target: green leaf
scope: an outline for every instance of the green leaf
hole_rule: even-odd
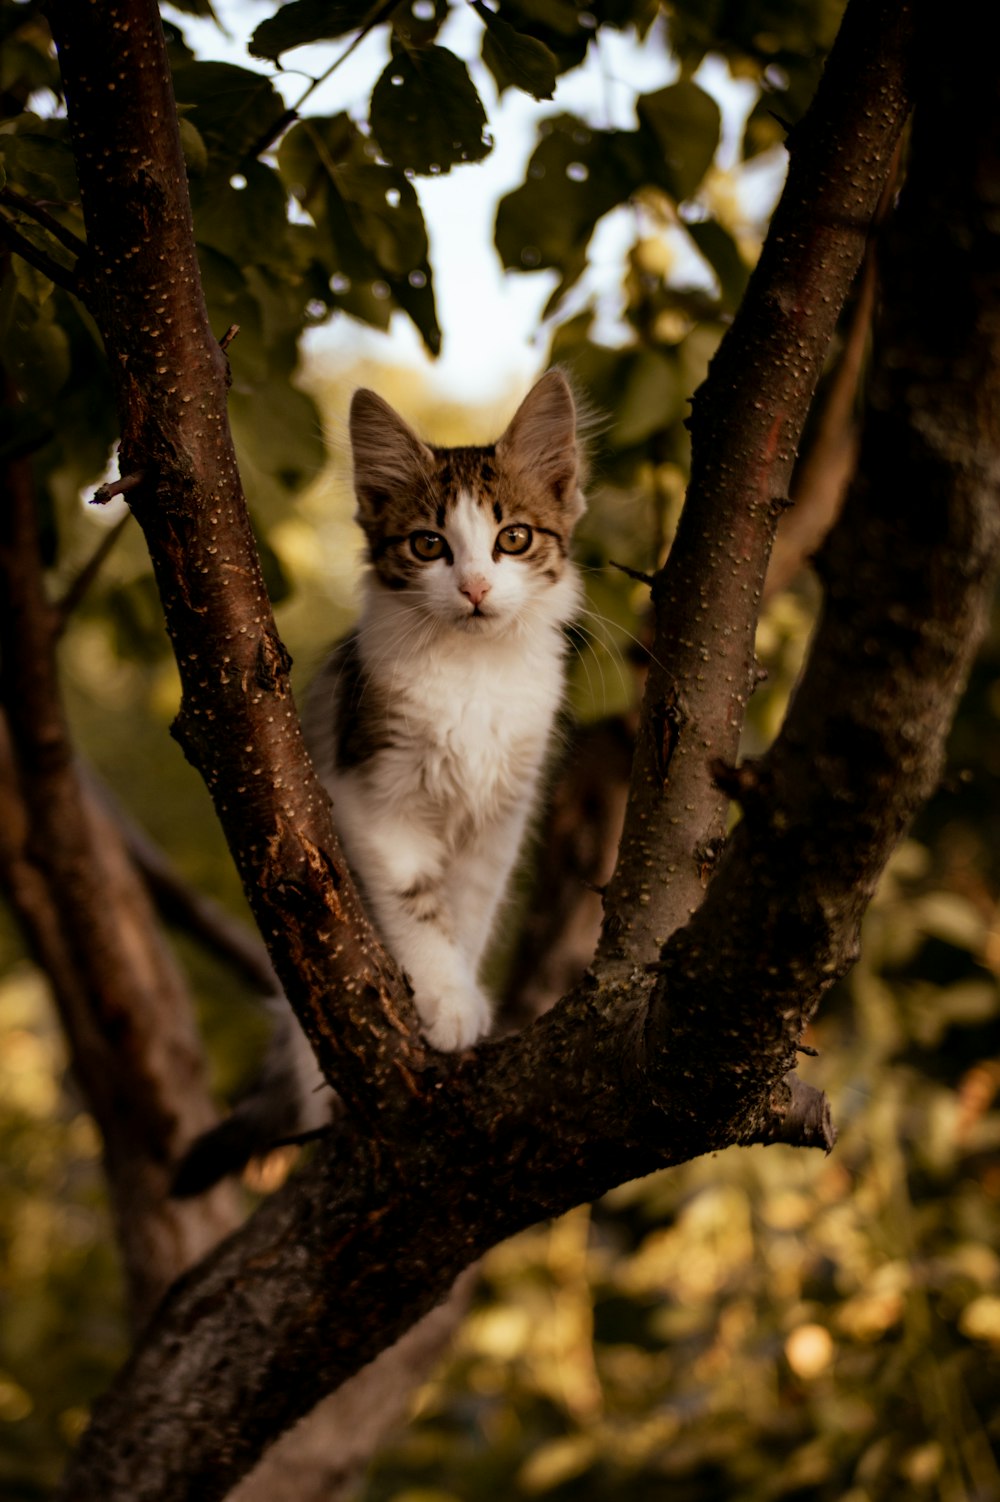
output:
[[[450,0],[404,0],[392,12],[392,34],[406,49],[425,48],[435,40],[451,10]]]
[[[0,155],[9,183],[15,185],[31,197],[42,198],[48,203],[75,204],[79,197],[75,163],[69,139],[67,122],[62,119],[44,120],[26,112],[16,120],[14,129],[6,127],[0,138]]]
[[[714,158],[719,139],[721,119],[719,107],[711,96],[691,81],[683,80],[654,93],[640,97],[636,105],[640,123],[660,154],[662,162],[652,180],[658,182],[678,201],[688,199],[695,193]]]
[[[281,560],[264,531],[257,526],[256,531],[257,550],[266,589],[272,605],[277,605],[289,597],[292,592],[292,586]]]
[[[635,151],[636,133],[596,131],[575,116],[565,114],[543,122],[540,128],[541,140],[529,161],[525,183],[499,201],[494,240],[506,268],[524,270],[555,268],[562,274],[550,307],[574,284],[586,265],[586,249],[597,221],[612,208],[625,201],[643,180],[642,161]]]
[[[5,339],[4,358],[18,387],[28,403],[46,406],[54,400],[67,380],[70,370],[69,342],[61,324],[55,320],[52,300],[48,299],[39,306],[22,294],[15,297],[12,315]]]
[[[180,115],[178,122],[181,144],[186,168],[189,176],[198,176],[204,173],[208,165],[208,154],[206,145],[200,133],[188,117]]]
[[[12,258],[11,266],[19,294],[37,312],[47,303],[54,290],[54,283],[47,275],[16,253]],[[41,238],[37,233],[30,238],[35,241]]]
[[[162,607],[154,580],[151,575],[144,575],[128,583],[114,584],[106,591],[104,603],[117,654],[150,663],[163,659],[169,651],[169,641],[164,627]]]
[[[519,32],[487,7],[482,0],[473,0],[473,7],[486,26],[482,50],[483,59],[495,78],[500,95],[509,86],[515,86],[537,100],[552,99],[556,83],[557,61],[553,53],[543,42]]]
[[[208,171],[216,175],[228,175],[241,167],[248,154],[285,114],[285,104],[268,77],[258,73],[223,62],[191,62],[174,68],[173,78],[176,100],[200,134],[208,151]]]
[[[269,352],[265,344],[261,309],[247,282],[247,272],[209,245],[199,244],[199,257],[203,286],[212,327],[219,333],[233,323],[239,324],[240,334],[228,351],[234,389],[254,391],[267,379],[270,363]]]
[[[285,508],[289,495],[313,480],[326,458],[321,436],[322,426],[314,401],[291,384],[286,374],[251,392],[234,391],[230,400],[230,418],[241,471],[251,505],[257,508]]]
[[[814,84],[826,53],[836,34],[843,12],[843,0],[747,0],[738,5],[712,0],[671,0],[671,44],[687,71],[693,71],[707,51],[723,54],[735,71],[745,77],[749,69],[761,72],[775,64],[790,78],[808,71]]]
[[[371,0],[292,0],[255,29],[249,43],[249,51],[252,56],[276,61],[282,53],[298,46],[320,41],[333,40],[361,28],[372,14]]]
[[[280,176],[273,168],[256,161],[245,161],[244,165],[245,186],[238,188],[215,177],[198,179],[190,185],[198,244],[211,246],[239,266],[254,264],[284,264],[287,259],[287,197]]]
[[[440,349],[440,330],[437,322],[426,231],[416,192],[403,172],[377,159],[375,144],[361,133],[345,113],[326,120],[310,120],[292,128],[279,149],[279,169],[286,184],[312,216],[318,228],[316,252],[323,256],[329,301],[378,328],[386,326],[393,303],[408,313],[432,354]]]
[[[278,170],[287,189],[318,223],[323,217],[326,185],[339,164],[349,159],[355,150],[360,133],[348,114],[342,112],[330,117],[314,117],[296,124],[282,139],[277,154]]]
[[[644,39],[650,27],[660,11],[658,0],[597,0],[588,7],[600,27],[606,26],[621,31],[634,26],[640,38]]]
[[[743,297],[750,274],[750,268],[744,260],[732,235],[715,220],[707,220],[701,223],[686,224],[685,228],[700,252],[710,264],[719,280],[724,306],[729,311],[735,311]]]
[[[351,206],[351,219],[359,235],[375,257],[381,269],[391,276],[403,276],[427,261],[428,244],[425,226],[416,193],[410,181],[392,168],[384,167],[356,152],[353,157],[342,164],[336,174],[336,188],[344,202]]]
[[[396,168],[420,175],[445,174],[456,164],[481,160],[490,152],[492,143],[484,135],[488,119],[464,62],[447,49],[433,46],[407,53],[398,48],[374,88],[371,101],[371,126],[384,154]]]
[[[499,0],[497,15],[517,33],[526,34],[545,45],[554,58],[556,73],[561,74],[581,63],[596,32],[597,7],[580,5],[571,0]]]
[[[614,441],[616,447],[625,448],[644,442],[653,434],[668,427],[677,417],[682,404],[675,363],[654,349],[640,349],[629,362],[623,390],[614,410]]]
[[[30,5],[8,4],[0,8],[0,94],[7,95],[9,99],[29,97],[44,89],[58,98],[61,85],[59,69],[48,28]]]

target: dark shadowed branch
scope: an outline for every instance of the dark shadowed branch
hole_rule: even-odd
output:
[[[77,1076],[102,1133],[112,1205],[116,1216],[133,1321],[141,1324],[180,1269],[197,1260],[237,1219],[235,1201],[225,1185],[205,1202],[202,1213],[170,1199],[171,1163],[190,1138],[214,1120],[187,991],[154,921],[147,896],[113,827],[88,795],[74,761],[58,687],[55,654],[59,618],[45,598],[31,471],[27,459],[13,459],[4,466],[0,520],[0,799],[0,883],[51,983]]]
[[[78,608],[131,519],[127,512],[115,526],[108,531],[95,548],[90,557],[71,581],[55,605],[56,629],[60,632],[65,630],[74,612]]]
[[[66,226],[42,204],[8,184],[0,189],[0,203],[19,212],[39,225],[77,258],[86,250],[86,242]]]
[[[133,860],[148,886],[162,916],[195,937],[210,951],[230,965],[261,995],[274,995],[279,988],[265,948],[256,931],[233,916],[215,900],[191,886],[183,877],[165,852],[121,806],[110,790],[88,769],[85,775],[93,793],[117,826]]]
[[[76,295],[80,290],[75,271],[54,258],[47,250],[35,244],[33,240],[22,232],[7,215],[0,214],[0,244],[5,244],[10,251],[18,255],[57,285]]]
[[[997,456],[1000,443],[1000,331],[978,312],[1000,298],[1000,233],[990,205],[1000,196],[1000,116],[993,53],[979,62],[979,81],[963,81],[964,64],[935,47],[923,53],[911,170],[884,252],[883,312],[858,467],[843,510],[817,562],[825,600],[806,669],[774,748],[760,761],[743,767],[735,782],[743,814],[711,888],[693,920],[665,953],[647,1037],[652,1048],[677,1047],[681,1029],[695,1041],[704,1020],[678,1016],[675,986],[692,968],[714,978],[713,1015],[739,1045],[717,1088],[720,1104],[743,1087],[743,1051],[766,1042],[794,1063],[793,1046],[826,988],[856,957],[860,922],[888,854],[941,775],[947,730],[984,624],[998,560]],[[704,1080],[691,1101],[704,1110]],[[719,946],[721,931],[738,939]]]

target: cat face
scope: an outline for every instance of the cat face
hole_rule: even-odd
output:
[[[571,531],[584,506],[579,491],[575,412],[568,386],[559,371],[551,371],[531,391],[496,445],[448,449],[425,446],[391,408],[371,391],[356,392],[350,413],[358,519],[366,533],[375,578],[387,591],[406,592],[406,600],[443,627],[489,637],[540,617],[562,621],[571,614],[576,590],[568,555]]]

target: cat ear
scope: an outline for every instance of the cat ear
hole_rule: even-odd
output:
[[[579,487],[581,460],[577,432],[577,413],[569,384],[560,369],[552,369],[541,378],[524,399],[496,447],[498,459],[510,468],[526,472],[549,489],[567,523],[572,524],[584,511],[584,502]]]
[[[408,493],[425,481],[433,463],[433,455],[393,408],[373,391],[363,388],[355,391],[350,407],[349,426],[352,451],[354,484],[361,520],[375,520],[391,496]]]

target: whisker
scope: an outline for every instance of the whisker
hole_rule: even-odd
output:
[[[395,676],[400,664],[401,649],[418,636],[422,637],[424,628],[433,629],[434,621],[428,619],[421,607],[405,605],[401,609],[407,614],[415,616],[415,620],[401,622],[396,630],[391,633],[378,652],[363,665],[364,673],[362,687],[355,707],[359,710],[369,687],[378,677],[378,670],[387,659],[391,659],[393,666],[393,674],[390,686],[390,698],[395,690]],[[421,638],[419,648],[426,644]]]
[[[580,612],[603,626],[610,627],[612,631],[620,632],[641,649],[645,656],[662,669],[663,665],[653,653],[648,644],[642,641],[626,628],[616,621],[593,608],[582,607]]]
[[[419,634],[415,649],[418,654],[423,652],[433,633],[436,624],[432,619],[424,621],[424,628]],[[389,692],[390,703],[396,701],[396,683],[397,675],[402,665],[398,654],[393,666]],[[403,695],[402,699],[404,724],[408,735],[410,732],[410,725],[408,715],[408,703],[407,696]],[[415,633],[411,630],[410,637]]]
[[[588,655],[592,655],[597,666],[600,678],[602,714],[607,715],[607,696],[603,668],[598,659],[584,629],[576,625],[572,625],[567,628],[571,646],[582,668],[586,678],[588,694],[593,698],[594,692],[590,669],[587,659]],[[582,638],[582,645],[572,638],[577,635]]]
[[[609,643],[579,621],[575,621],[570,628],[583,639],[585,649],[592,656],[600,674],[601,682],[603,710],[607,713],[607,692],[603,661],[598,648],[602,649],[615,665],[622,693],[626,700],[630,699],[631,692],[622,669],[620,655],[614,645]],[[587,672],[584,649],[577,646],[578,657]]]

